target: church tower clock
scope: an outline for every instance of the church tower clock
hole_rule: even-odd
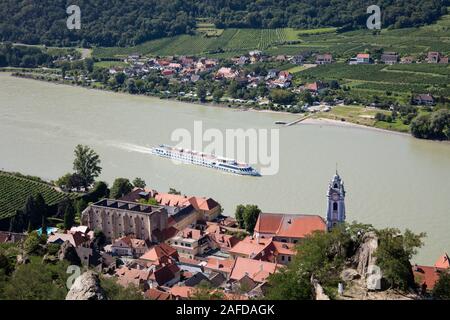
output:
[[[336,173],[331,180],[328,189],[327,197],[328,201],[327,214],[327,227],[329,231],[336,225],[340,223],[345,222],[346,217],[345,214],[345,194],[346,194],[343,181],[336,170]]]

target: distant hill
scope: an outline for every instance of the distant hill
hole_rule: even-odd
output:
[[[79,5],[81,9],[82,27],[80,31],[71,31],[66,28],[66,0],[1,0],[0,5],[0,40],[19,42],[30,44],[43,44],[61,46],[77,45],[116,46],[126,46],[139,44],[149,40],[170,36],[194,33],[199,19],[213,23],[218,28],[281,28],[285,27],[298,28],[341,27],[348,29],[364,27],[368,16],[365,9],[374,2],[370,0],[203,0],[113,0],[106,1],[94,0],[74,0],[69,3]],[[430,23],[447,12],[446,6],[450,0],[380,0],[376,2],[382,9],[382,27],[411,27]]]

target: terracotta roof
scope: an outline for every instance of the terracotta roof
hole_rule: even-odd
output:
[[[279,266],[274,263],[256,260],[238,257],[236,260],[229,279],[235,280],[239,280],[245,276],[249,277],[253,280],[257,282],[263,282],[267,280],[268,276],[276,271]]]
[[[172,259],[178,260],[178,253],[176,249],[165,243],[161,243],[157,245],[156,245],[139,258],[139,259],[144,260],[150,261],[154,263],[159,264],[166,263]]]
[[[413,266],[413,271],[416,283],[417,283],[421,286],[423,286],[428,290],[432,290],[437,281],[439,280],[440,272],[444,271],[446,269],[442,269],[431,266]]]
[[[315,215],[305,215],[283,214],[261,213],[258,218],[255,228],[255,232],[272,234],[281,237],[303,238],[315,231],[326,231],[326,224],[322,217]]]
[[[199,265],[201,262],[201,261],[196,259],[192,259],[181,256],[180,258],[179,256],[179,262],[184,263],[182,264],[187,264],[195,266]]]
[[[157,193],[155,197],[156,200],[159,204],[167,206],[182,207],[186,206],[190,204],[189,199],[185,196],[166,193]]]
[[[145,296],[151,300],[171,300],[171,296],[170,293],[166,292],[157,289],[151,288],[153,289],[150,289],[145,292]]]
[[[242,254],[252,258],[254,258],[260,254],[261,252],[265,250],[265,249],[271,241],[271,239],[260,239],[259,241],[250,237],[246,237],[245,239],[239,242],[232,247],[229,251],[229,253]]]
[[[117,269],[115,273],[118,278],[118,283],[126,287],[131,284],[138,286],[143,282],[147,281],[150,278],[151,272],[149,271],[132,268],[124,267],[124,266],[118,269]]]
[[[220,205],[212,198],[190,197],[192,198],[189,198],[189,202],[193,205],[194,208],[198,210],[209,211],[215,208]]]
[[[370,54],[364,53],[359,53],[358,55],[357,53],[357,58],[363,58],[365,59],[370,58]]]
[[[220,259],[211,257],[207,259],[207,263],[204,267],[211,270],[227,273],[231,273],[233,267],[235,262],[235,260],[231,259]]]
[[[294,255],[295,253],[295,249],[294,251],[295,245],[296,244],[290,243],[286,243],[274,241],[271,244],[275,249],[278,254],[290,255]]]
[[[114,241],[113,246],[117,243],[121,241],[125,243],[128,247],[133,248],[140,248],[147,247],[147,244],[145,240],[144,240],[133,238],[129,236],[126,236],[119,238]]]
[[[63,233],[56,233],[49,236],[47,240],[48,243],[61,242],[69,241],[74,247],[77,247],[87,240],[85,238],[80,232],[76,232],[72,234],[70,233],[67,234]]]
[[[216,233],[211,233],[213,234],[209,234],[209,238],[219,245],[221,249],[227,250],[232,248],[237,244],[240,242],[239,239],[231,235]]]
[[[182,237],[191,239],[198,240],[206,236],[206,235],[203,231],[191,228],[186,228],[177,234],[177,235]]]
[[[450,268],[450,259],[447,253],[444,253],[435,263],[434,265],[435,267],[445,269]]]
[[[194,289],[193,287],[183,286],[175,286],[170,289],[170,294],[174,295],[173,296],[187,299],[191,296],[194,291]]]
[[[150,275],[150,279],[155,280],[158,284],[162,286],[163,285],[175,278],[180,271],[179,267],[175,264],[173,263],[169,263],[157,269]]]

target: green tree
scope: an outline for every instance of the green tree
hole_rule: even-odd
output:
[[[132,191],[133,190],[133,186],[128,179],[124,178],[116,178],[114,182],[110,192],[110,196],[115,199],[118,199],[126,195]]]
[[[68,230],[75,224],[75,210],[73,205],[71,201],[69,201],[65,209],[64,216],[64,227],[67,231]]]
[[[181,195],[181,192],[180,192],[173,188],[170,188],[168,193],[170,194],[177,195]]]
[[[243,229],[245,228],[244,216],[245,206],[243,205],[238,205],[236,208],[235,214],[235,218],[240,228]]]
[[[58,262],[54,265],[50,264],[43,264],[40,262],[32,262],[31,263],[18,266],[16,270],[4,288],[4,298],[10,300],[64,300],[67,293],[66,284],[68,275],[66,273],[68,263],[64,261]]]
[[[450,274],[448,270],[445,270],[440,273],[439,278],[434,287],[432,292],[433,296],[435,299],[444,300],[450,300]]]
[[[240,228],[245,229],[249,232],[252,233],[256,224],[258,217],[261,212],[261,210],[255,205],[237,205],[235,213],[235,217]]]
[[[223,293],[219,291],[214,289],[207,281],[203,280],[195,287],[195,288],[190,298],[192,300],[224,300],[224,295]]]
[[[126,287],[121,286],[123,285],[118,284],[116,278],[109,278],[101,276],[100,279],[100,285],[105,292],[106,296],[108,300],[143,300],[143,295],[139,288],[132,284]]]
[[[75,159],[73,164],[73,168],[77,174],[79,174],[82,178],[84,183],[84,187],[87,188],[93,183],[95,178],[98,177],[102,170],[100,166],[100,162],[99,155],[93,150],[87,146],[77,145],[74,152],[75,156]]]
[[[37,231],[32,231],[34,232],[29,233],[25,240],[23,244],[24,251],[28,254],[38,253],[42,243],[42,240]]]
[[[403,235],[398,229],[392,228],[378,230],[379,245],[375,253],[377,260],[377,264],[381,269],[383,276],[388,282],[392,288],[397,288],[402,290],[406,290],[410,287],[414,287],[414,278],[411,265],[409,260],[417,253],[417,249],[424,245],[422,240],[425,236],[425,233],[415,234],[409,230],[406,230]]]
[[[200,101],[201,102],[205,102],[206,100],[207,95],[207,91],[204,85],[202,84],[198,84],[197,87],[197,95]]]
[[[219,103],[224,94],[224,91],[222,89],[218,88],[216,88],[213,92],[213,101],[217,103]]]
[[[428,114],[423,114],[425,115],[420,115],[413,119],[411,123],[410,129],[413,136],[417,138],[421,138],[428,139],[430,136],[430,115]]]
[[[144,188],[146,187],[146,183],[145,182],[142,178],[137,177],[133,180],[132,184],[133,182],[134,187],[139,188]]]

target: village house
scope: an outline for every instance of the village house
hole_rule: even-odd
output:
[[[384,64],[388,64],[390,65],[398,63],[399,57],[399,56],[397,53],[393,52],[386,52],[381,55],[381,60]]]
[[[265,261],[280,264],[288,264],[292,259],[295,254],[293,243],[281,242],[275,241],[271,238],[262,238],[246,237],[245,239],[239,242],[231,249],[228,252],[232,258],[236,259],[239,257]]]
[[[315,62],[317,65],[330,64],[332,63],[332,55],[328,53],[324,54],[320,54],[316,55],[316,59]]]
[[[206,263],[203,263],[203,267],[206,273],[212,273],[214,272],[222,274],[225,278],[225,279],[229,279],[229,277],[234,266],[236,260],[232,259],[226,259],[215,257],[208,257]]]
[[[200,230],[190,228],[186,228],[181,231],[174,237],[168,240],[167,243],[177,250],[180,257],[185,257],[193,260],[195,256],[204,254],[209,249],[208,238],[207,234]]]
[[[307,215],[285,214],[261,213],[258,218],[254,231],[254,239],[262,239],[273,238],[274,241],[292,243],[296,243],[302,240],[302,239],[316,231],[326,232],[327,226],[323,218],[317,215]]]
[[[161,243],[154,246],[149,250],[139,257],[139,260],[150,265],[161,265],[165,264],[174,263],[179,260],[179,256],[177,250],[169,245],[165,243]]]
[[[215,77],[215,78],[219,80],[222,79],[233,79],[237,77],[238,76],[238,72],[233,70],[232,68],[222,67],[216,72]]]
[[[430,266],[414,265],[413,268],[414,277],[417,284],[420,286],[423,293],[433,290],[434,287],[440,276],[442,272],[448,272],[449,268],[450,268],[449,257],[447,253],[445,253],[435,262],[434,266]]]
[[[424,105],[431,106],[435,105],[435,101],[432,95],[428,94],[418,94],[420,95],[415,96],[413,100],[414,104],[420,105]]]
[[[308,83],[307,83],[301,88],[300,89],[306,90],[312,93],[320,93],[327,89],[327,85],[321,81],[314,81],[316,82]]]
[[[113,241],[112,245],[110,246],[111,254],[119,256],[130,256],[137,257],[143,255],[149,248],[148,241],[144,240],[136,239],[130,236],[124,236]]]
[[[415,61],[414,57],[410,56],[404,56],[406,57],[402,57],[400,61],[401,64],[411,64],[415,62]]]
[[[132,268],[127,267],[123,266],[115,270],[115,276],[118,278],[116,282],[124,287],[129,287],[127,286],[133,285],[144,290],[146,290],[150,288],[149,282],[151,274],[151,271]]]
[[[369,64],[371,63],[371,59],[370,54],[364,53],[360,53],[355,57],[350,59],[349,63],[350,65],[357,64]]]
[[[235,262],[230,275],[230,281],[241,281],[244,277],[250,279],[256,283],[261,283],[266,282],[268,277],[272,274],[276,272],[281,266],[274,263],[256,260],[238,257]]]
[[[442,56],[440,52],[428,52],[427,57],[427,62],[430,63],[437,63],[448,64],[448,57]]]
[[[104,199],[88,206],[82,213],[81,220],[83,225],[87,225],[92,230],[101,230],[109,241],[131,234],[137,239],[154,241],[158,241],[157,233],[168,228],[168,213],[164,208],[157,206],[146,205],[133,202],[127,202],[118,200]]]

